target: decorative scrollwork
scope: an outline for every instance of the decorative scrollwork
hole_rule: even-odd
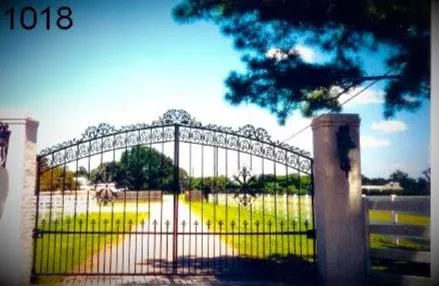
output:
[[[80,139],[73,139],[43,150],[39,154],[46,157],[46,161],[51,163],[50,167],[98,154],[99,153],[138,145],[173,141],[175,136],[175,124],[180,126],[179,137],[180,141],[219,147],[243,152],[261,157],[284,164],[304,172],[311,173],[312,159],[310,153],[282,142],[272,140],[265,129],[247,125],[235,129],[214,124],[203,125],[184,110],[171,109],[150,125],[144,123],[125,125],[118,129],[106,123],[102,123],[97,126],[87,128]]]
[[[7,159],[8,151],[9,139],[11,131],[7,129],[9,128],[8,124],[3,124],[5,123],[0,122],[0,167],[1,167],[5,168]]]
[[[107,135],[116,132],[116,129],[112,126],[106,123],[102,123],[97,126],[98,127],[93,126],[86,129],[82,136],[82,141],[93,139]]]
[[[203,126],[200,122],[195,120],[189,113],[184,110],[171,109],[166,112],[162,117],[160,117],[158,121],[154,121],[153,124],[155,126],[160,125],[164,125],[179,124],[189,126]]]
[[[98,189],[96,186],[95,191],[95,196],[97,200],[97,202],[104,205],[105,206],[109,203],[113,201],[117,196],[117,194],[107,183],[105,186]]]

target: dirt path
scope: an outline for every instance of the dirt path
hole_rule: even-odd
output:
[[[113,241],[113,245],[109,245],[92,258],[92,273],[128,273],[132,274],[149,273],[167,273],[172,274],[173,268],[173,218],[173,195],[163,195],[163,206],[158,201],[147,206],[143,205],[138,209],[142,211],[150,210],[149,217],[142,230],[142,225],[137,225],[137,231],[153,232],[148,234],[134,234],[121,237],[119,243]],[[203,263],[214,263],[216,257],[229,256],[236,253],[222,241],[218,235],[209,234],[207,226],[201,223],[201,218],[189,209],[187,204],[180,200],[178,214],[177,259],[177,273],[181,274],[199,270],[208,272],[210,265],[203,265]]]

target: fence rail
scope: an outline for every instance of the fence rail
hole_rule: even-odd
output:
[[[430,227],[429,223],[407,222],[399,218],[404,215],[413,215],[419,218],[430,217],[430,197],[400,197],[393,195],[382,197],[364,197],[364,207],[366,222],[367,247],[369,258],[369,273],[373,275],[395,275],[388,273],[378,273],[371,270],[371,259],[382,259],[415,263],[421,263],[430,264],[430,251],[414,249],[398,248],[399,243],[399,239],[406,238],[428,242],[430,241]],[[370,234],[386,235],[391,236],[396,242],[396,246],[391,248],[371,248],[370,243]],[[391,219],[380,220],[374,219],[370,219],[370,211],[380,211],[391,212]],[[417,276],[398,276],[404,278]],[[425,277],[417,277],[422,278],[429,279]]]

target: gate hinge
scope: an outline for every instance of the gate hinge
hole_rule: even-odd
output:
[[[32,237],[35,239],[39,239],[43,237],[43,233],[42,231],[37,229],[33,229],[33,233]]]
[[[316,237],[316,230],[314,229],[310,230],[307,230],[306,235],[308,239],[315,239]]]

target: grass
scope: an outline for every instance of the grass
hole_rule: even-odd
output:
[[[370,248],[377,249],[399,249],[419,251],[430,251],[430,241],[424,239],[412,237],[404,237],[398,238],[394,236],[371,233],[369,237]],[[372,269],[378,271],[383,271],[397,273],[407,275],[414,275],[429,276],[430,264],[426,264],[403,261],[398,261],[383,259],[372,259]],[[406,213],[398,213],[398,223],[402,224],[424,226],[430,226],[430,217]],[[389,223],[393,221],[391,211],[369,210],[369,220],[378,221],[382,223]]]
[[[267,258],[275,256],[285,257],[289,255],[294,255],[306,258],[312,258],[314,251],[313,239],[309,239],[303,234],[274,234],[274,233],[298,231],[305,231],[313,228],[312,221],[307,221],[303,215],[300,219],[278,215],[273,211],[263,211],[259,209],[246,208],[221,204],[216,204],[203,202],[192,202],[188,205],[194,213],[202,217],[204,222],[210,230],[223,233],[227,232],[232,234],[220,236],[228,245],[238,251],[240,256],[259,258]],[[239,235],[236,233],[250,233],[251,231],[255,234]]]
[[[430,225],[430,217],[405,213],[398,213],[398,220],[400,224],[423,225],[421,226]],[[385,222],[391,222],[392,220],[392,212],[388,211],[370,210],[369,213],[369,219],[372,220],[380,221]]]
[[[62,231],[65,233],[44,233],[42,237],[37,240],[35,269],[39,273],[57,273],[61,274],[81,271],[85,270],[85,264],[87,260],[104,247],[117,241],[122,241],[122,235],[112,234],[87,234],[87,232],[94,231],[102,232],[105,231],[129,231],[147,217],[147,213],[125,212],[114,212],[113,215],[109,212],[94,212],[88,214],[88,220],[86,214],[82,213],[75,216],[65,216],[64,219],[55,219],[50,222],[44,217],[40,222],[40,229],[47,231]],[[79,233],[69,233],[71,232],[81,232]]]
[[[396,238],[388,235],[375,234],[373,232],[370,236],[370,248],[399,248],[413,250],[426,251],[430,251],[430,242],[422,239],[412,238],[406,237],[398,239],[398,243],[396,243]],[[430,226],[430,218],[426,216],[410,214],[406,213],[398,213],[398,223],[402,224],[424,226]],[[384,211],[370,210],[369,213],[369,219],[374,221],[385,222],[392,222],[392,211]]]

